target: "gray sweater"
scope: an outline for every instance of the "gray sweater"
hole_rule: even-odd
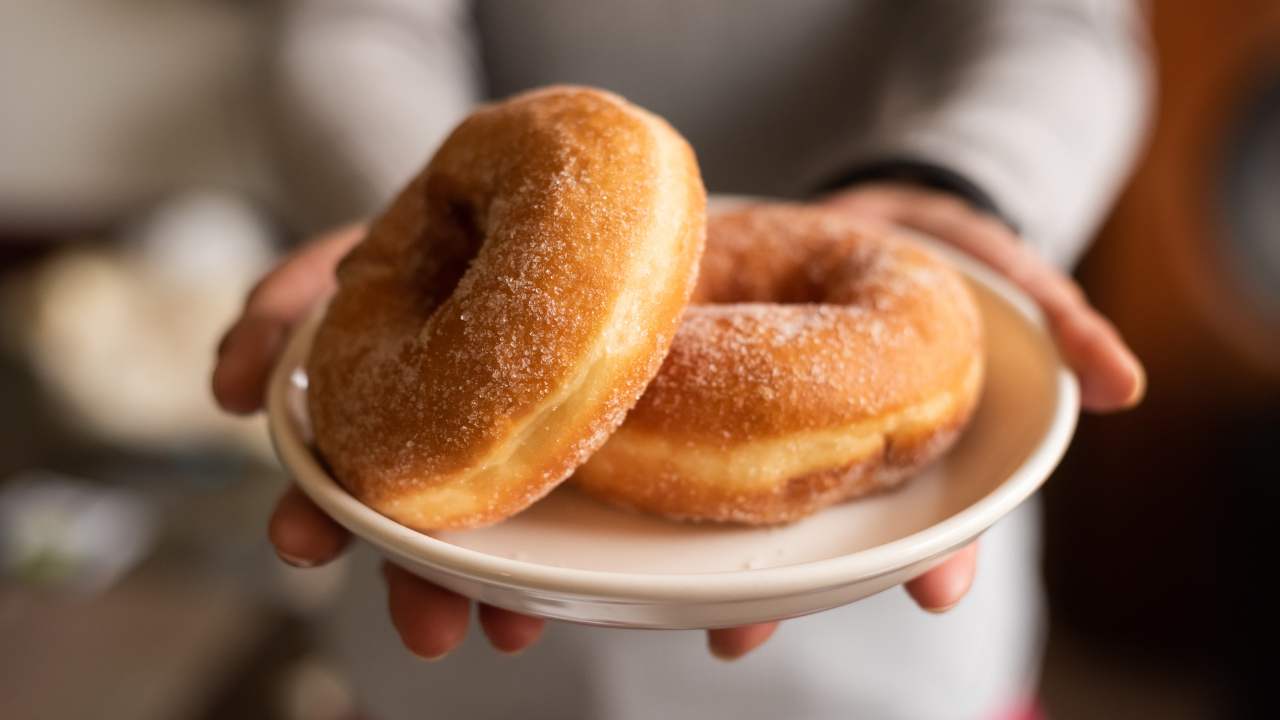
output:
[[[1148,99],[1148,71],[1134,5],[1121,0],[771,0],[523,1],[466,3],[455,0],[295,0],[285,8],[278,78],[285,140],[290,140],[295,208],[310,227],[372,213],[421,165],[441,138],[476,102],[548,83],[569,82],[607,87],[668,118],[694,144],[710,191],[803,197],[867,165],[905,159],[946,168],[980,187],[1029,240],[1059,263],[1074,259],[1096,226],[1133,156]]]

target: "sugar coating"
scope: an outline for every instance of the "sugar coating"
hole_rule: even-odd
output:
[[[795,520],[837,502],[893,486],[946,450],[973,410],[983,378],[981,326],[974,301],[957,273],[911,242],[859,225],[840,211],[809,206],[758,205],[712,219],[698,286],[662,368],[618,432],[579,470],[577,482],[586,492],[611,503],[676,519],[768,524]]]
[[[452,497],[473,508],[460,526],[495,521],[540,497],[606,440],[657,370],[686,300],[701,246],[703,193],[691,152],[668,126],[610,94],[575,87],[527,94],[477,112],[454,131],[425,170],[403,192],[339,269],[339,289],[318,332],[310,361],[312,412],[319,446],[343,484],[363,499],[413,521],[414,493],[432,491],[442,505]],[[639,287],[660,278],[640,309],[648,322],[617,332],[632,318],[619,316]],[[658,177],[669,177],[685,191],[673,206]],[[662,211],[686,220],[660,229],[654,218]],[[609,364],[599,360],[611,352],[619,355]],[[654,247],[668,249],[653,262]]]
[[[696,440],[774,434],[842,425],[911,403],[953,382],[957,372],[968,366],[979,325],[969,296],[958,275],[915,244],[863,227],[839,213],[782,205],[747,209],[713,219],[694,304],[688,309],[663,368],[632,415],[635,423]]]

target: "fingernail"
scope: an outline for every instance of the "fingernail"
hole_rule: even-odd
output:
[[[414,651],[410,651],[414,658],[427,663],[436,663],[444,659],[448,654],[447,652],[432,656],[420,654]]]
[[[733,662],[744,656],[740,654],[736,655],[727,653],[713,645],[709,645],[710,654],[717,659],[724,662]]]
[[[318,563],[311,559],[303,558],[289,554],[282,550],[276,549],[277,556],[285,563],[296,568],[305,569],[315,567]]]
[[[229,345],[232,332],[228,331],[223,334],[218,343],[215,350],[215,356],[220,359],[225,353]]]
[[[924,610],[930,613],[939,615],[948,612],[957,606],[960,601],[959,600],[947,605],[936,607],[923,607]]]
[[[508,649],[500,648],[495,646],[495,650],[500,654],[507,657],[517,657],[524,653],[527,647],[524,647],[516,649]]]
[[[1135,358],[1130,360],[1134,372],[1136,377],[1136,381],[1132,392],[1130,396],[1126,401],[1126,406],[1131,407],[1135,406],[1142,400],[1145,395],[1147,387],[1147,377],[1143,367]]]

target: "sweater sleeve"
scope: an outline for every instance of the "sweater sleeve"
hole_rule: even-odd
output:
[[[978,188],[996,212],[1055,263],[1069,266],[1081,253],[1122,183],[1143,134],[1150,97],[1150,71],[1138,6],[1125,0],[940,0],[919,3],[903,25],[879,95],[871,133],[860,133],[836,152],[824,178],[867,177],[866,168],[914,164],[944,169]]]
[[[272,64],[274,118],[283,171],[283,205],[301,229],[312,231],[374,213],[403,185],[481,96],[481,67],[469,5],[462,0],[287,0],[281,8],[278,25],[280,39]]]

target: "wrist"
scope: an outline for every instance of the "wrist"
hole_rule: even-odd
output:
[[[824,192],[855,189],[860,185],[876,183],[897,183],[911,185],[944,193],[962,200],[974,209],[998,220],[1016,235],[1020,232],[1017,224],[1003,212],[990,194],[963,174],[942,165],[907,157],[898,157],[879,160],[863,164],[825,184],[820,188]]]

